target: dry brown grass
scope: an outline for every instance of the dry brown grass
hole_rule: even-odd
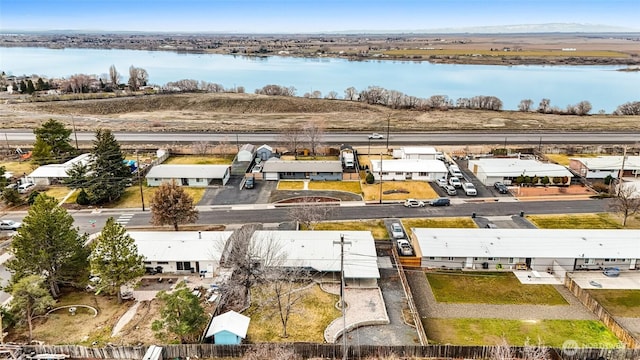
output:
[[[29,174],[38,167],[38,166],[28,161],[12,161],[9,160],[5,161],[1,161],[0,166],[5,166],[5,171],[12,172],[14,176],[21,176],[24,174]]]
[[[356,181],[311,181],[308,185],[308,190],[324,190],[341,191],[353,193],[357,194],[361,194],[362,190],[360,182]]]
[[[194,165],[230,165],[233,161],[234,156],[171,156],[162,164],[181,165],[191,164]]]
[[[551,161],[564,166],[569,166],[570,162],[570,158],[575,157],[585,157],[583,158],[592,157],[596,157],[599,155],[597,154],[588,154],[570,155],[572,156],[565,154],[545,154],[545,157]]]
[[[408,233],[408,237],[412,235],[412,228],[477,228],[476,224],[470,217],[443,217],[441,218],[421,218],[403,219],[402,222]]]
[[[277,186],[277,190],[303,190],[304,186],[304,182],[302,181],[291,180],[287,180],[285,181],[279,181]]]
[[[384,51],[384,55],[395,56],[402,56],[406,57],[413,56],[429,56],[433,55],[440,56],[467,56],[480,55],[490,57],[556,57],[592,57],[615,58],[626,58],[630,55],[617,51],[599,50],[573,51],[569,52],[558,50],[534,50],[512,51],[493,51],[482,49],[469,48],[465,49],[451,49],[435,49],[431,50],[423,49],[410,49],[392,50]]]
[[[380,240],[389,240],[389,234],[383,220],[357,220],[355,221],[344,221],[322,222],[319,223],[314,226],[314,230],[333,230],[356,231],[371,231],[373,238]]]
[[[239,131],[282,131],[306,121],[317,120],[325,121],[327,131],[345,131],[366,132],[377,131],[391,118],[391,132],[445,130],[593,130],[616,130],[631,131],[640,129],[640,116],[618,116],[606,115],[576,116],[504,111],[499,112],[471,110],[428,111],[396,110],[351,101],[262,96],[253,94],[180,94],[176,95],[155,95],[99,100],[7,104],[0,106],[0,128],[15,128],[18,124],[24,128],[34,128],[51,117],[71,126],[70,114],[75,114],[75,124],[79,131],[92,131],[99,127],[107,126],[114,131],[206,131],[235,133]]]
[[[382,201],[390,201],[405,200],[410,198],[424,200],[437,198],[438,195],[428,182],[422,181],[382,181]],[[365,202],[366,201],[380,201],[380,183],[369,184],[363,183],[361,184]],[[386,194],[384,193],[390,191],[401,191]]]

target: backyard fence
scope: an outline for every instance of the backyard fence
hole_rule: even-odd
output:
[[[342,346],[331,344],[299,343],[286,344],[219,345],[207,344],[173,345],[163,346],[162,354],[164,359],[185,359],[240,358],[249,352],[268,349],[290,350],[303,359],[312,358],[337,359],[342,358]],[[362,345],[347,347],[348,359],[358,359],[374,357],[383,358],[394,356],[401,358],[410,358],[415,357],[444,359],[448,358],[459,359],[490,359],[495,346],[464,346],[442,345],[416,346],[387,346]],[[40,354],[66,354],[72,359],[115,359],[119,360],[142,359],[148,346],[128,347],[109,346],[101,348],[70,345],[59,345],[57,346],[24,346],[23,350],[25,354],[32,356]],[[572,360],[597,359],[601,357],[607,360],[635,360],[640,358],[640,349],[592,349],[584,348],[570,349],[564,352],[559,349],[549,348],[550,358],[554,360]],[[523,347],[513,347],[515,354],[522,354]]]
[[[585,290],[580,287],[571,277],[567,276],[565,279],[565,286],[579,299],[581,303],[596,315],[605,325],[611,331],[629,348],[634,349],[640,348],[640,341],[625,327],[621,324],[594,298]]]

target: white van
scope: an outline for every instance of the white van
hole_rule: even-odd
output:
[[[460,179],[464,178],[463,174],[462,173],[457,165],[452,165],[449,167],[449,171],[452,176],[457,177]]]

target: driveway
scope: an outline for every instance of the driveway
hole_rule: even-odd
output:
[[[247,204],[267,203],[270,195],[277,185],[277,182],[271,181],[256,181],[253,189],[239,189],[239,185],[242,180],[242,176],[232,176],[225,186],[207,188],[205,193],[198,205],[224,205]]]
[[[379,281],[379,285],[382,293],[387,313],[390,323],[385,325],[365,326],[352,330],[347,333],[347,343],[350,345],[420,345],[418,337],[415,328],[406,324],[403,319],[402,309],[407,307],[405,294],[399,279],[397,269],[393,268],[389,269],[380,269],[381,277]],[[337,339],[336,344],[342,344],[342,336]]]
[[[524,217],[520,217],[519,215],[515,215],[511,216],[496,216],[476,217],[474,220],[479,228],[486,228],[489,223],[493,224],[499,229],[535,229],[536,227]]]

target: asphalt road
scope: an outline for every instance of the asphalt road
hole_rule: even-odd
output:
[[[607,211],[609,200],[604,199],[594,200],[550,201],[528,201],[524,202],[510,201],[470,202],[461,204],[457,203],[447,207],[406,208],[400,204],[374,204],[363,206],[336,206],[334,211],[329,214],[327,220],[353,220],[358,219],[436,217],[465,216],[470,216],[474,213],[478,216],[496,216],[519,215],[521,211],[527,214],[595,213]],[[198,224],[234,224],[257,223],[278,223],[290,220],[289,207],[267,208],[252,208],[246,205],[232,206],[224,207],[213,207],[209,209],[201,209]],[[150,226],[150,211],[107,210],[100,212],[79,211],[71,214],[75,220],[75,226],[79,227],[81,232],[94,233],[100,230],[104,225],[109,217],[113,217],[117,220],[121,219],[126,226]],[[19,220],[21,216],[10,214],[4,217]]]
[[[470,131],[448,132],[391,133],[389,137],[389,144],[399,145],[420,144],[445,145],[500,144],[630,144],[637,143],[640,138],[640,132],[598,132],[528,131],[517,132],[509,131],[505,132],[497,131]],[[170,144],[189,143],[207,141],[211,142],[226,141],[241,143],[276,143],[280,141],[281,135],[277,133],[170,133],[149,132],[133,133],[115,132],[115,138],[122,143],[147,143]],[[367,144],[378,145],[387,143],[387,139],[373,140],[368,139],[368,133],[341,133],[326,133],[323,138],[324,142],[330,144]],[[14,129],[5,131],[5,142],[22,144],[35,141],[34,132]],[[79,142],[89,142],[94,140],[94,133],[88,132],[78,132],[77,137]],[[75,141],[75,134],[71,136]]]

